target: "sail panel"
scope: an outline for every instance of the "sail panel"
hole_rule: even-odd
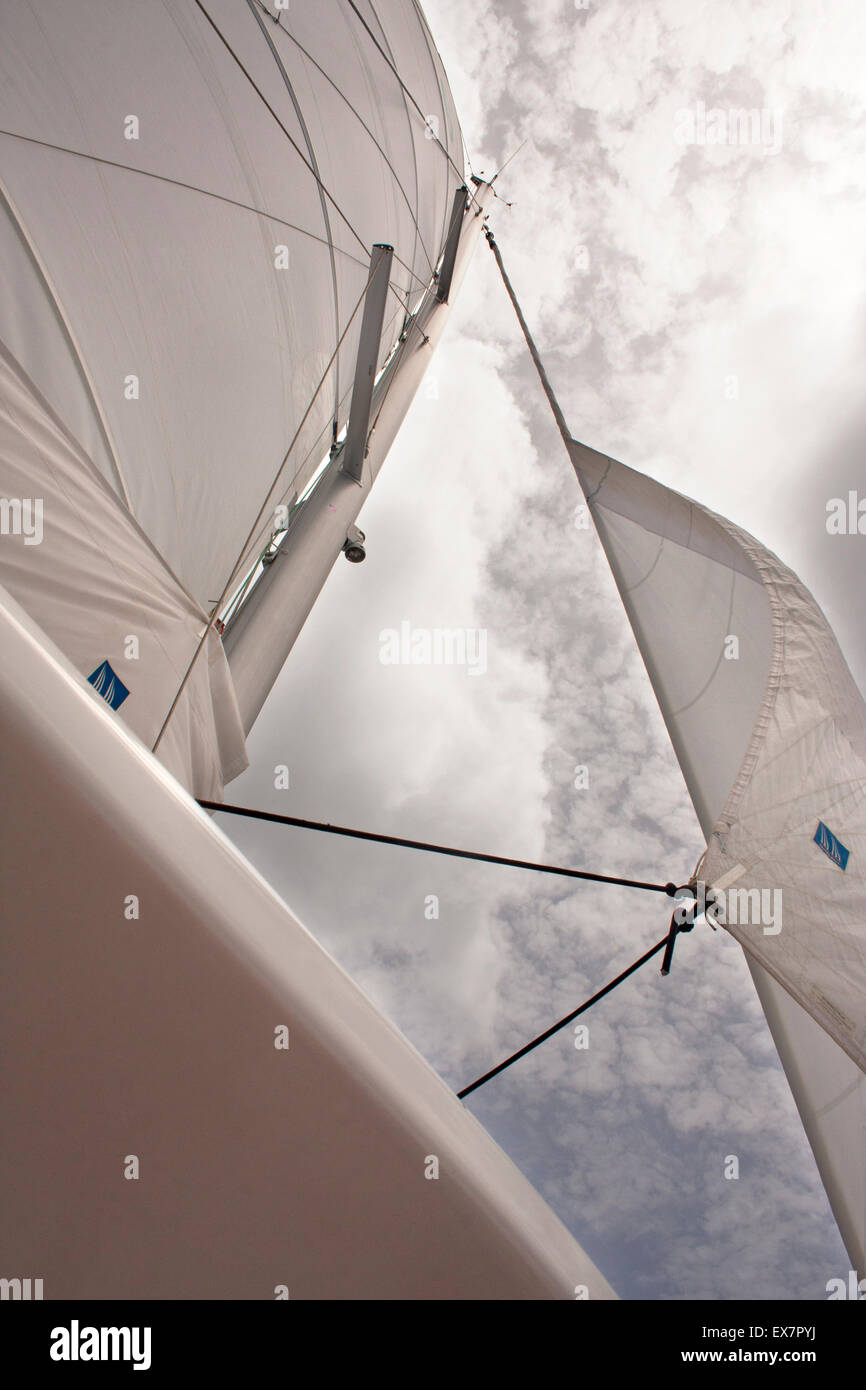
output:
[[[747,962],[823,1181],[841,1235],[855,1269],[866,1274],[866,1075],[797,1002],[746,952]]]
[[[723,807],[745,756],[769,678],[772,646],[772,621],[769,601],[755,565],[708,511],[651,479],[584,446],[573,443],[571,453],[655,691],[705,834],[709,835]],[[725,640],[734,635],[739,643],[739,659],[725,660]]]
[[[773,668],[748,752],[710,839],[703,873],[710,884],[726,879],[728,928],[863,1070],[866,1065],[866,706],[824,615],[796,576],[755,540],[725,523],[758,565],[773,611]],[[761,907],[761,925],[741,921],[745,894],[759,891],[774,898]],[[736,892],[739,921],[732,915]]]
[[[575,442],[569,449],[643,657],[708,845],[699,877],[724,891],[719,919],[743,946],[830,1199],[852,1259],[862,1268],[866,1228],[863,1141],[866,1125],[866,875],[866,707],[823,614],[797,577],[757,541],[722,518],[634,470]]]
[[[0,191],[0,280],[3,286],[2,322],[4,345],[31,380],[43,373],[46,360],[51,363],[52,391],[58,415],[109,484],[125,498],[126,494],[116,454],[93,395],[91,382],[85,369],[69,326],[62,316],[55,297],[10,205]]]
[[[46,636],[59,645],[80,673],[149,749],[153,745],[206,626],[206,616],[177,581],[100,474],[0,344],[0,492],[3,502],[0,586],[22,604]],[[224,784],[242,771],[248,762],[233,684],[218,633],[211,629],[160,746],[160,759],[189,791],[206,798],[221,798]]]

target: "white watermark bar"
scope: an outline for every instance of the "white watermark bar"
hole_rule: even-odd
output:
[[[679,109],[674,116],[674,139],[679,145],[759,147],[771,154],[778,154],[782,147],[783,110],[776,108],[708,108],[701,99],[692,106]]]
[[[783,929],[783,889],[767,887],[738,888],[730,887],[724,878],[715,886],[709,888],[705,882],[699,881],[696,886],[694,903],[682,904],[675,909],[674,919],[679,925],[687,921],[691,912],[697,918],[703,915],[711,926],[750,925],[762,927],[763,935],[777,935]]]
[[[465,666],[469,675],[478,676],[487,672],[487,629],[462,628],[454,629],[414,627],[408,620],[402,620],[399,629],[390,628],[382,630],[379,635],[379,660],[382,665],[425,666]]]
[[[41,545],[44,536],[43,517],[43,498],[13,498],[1,497],[0,502],[0,537],[14,536],[22,538],[25,545]]]

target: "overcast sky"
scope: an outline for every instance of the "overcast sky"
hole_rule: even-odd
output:
[[[802,576],[826,610],[861,688],[866,684],[866,639],[861,622],[866,537],[827,535],[827,500],[866,488],[865,439],[866,13],[860,0],[713,0],[600,0],[580,9],[570,0],[428,0],[424,8],[451,80],[474,170],[489,176],[523,140],[527,144],[500,179],[491,221],[574,435],[697,498],[762,539]],[[654,880],[687,880],[704,843],[598,540],[573,526],[578,488],[538,387],[490,254],[482,242],[432,368],[360,520],[369,541],[364,565],[338,563],[249,740],[251,769],[227,789],[225,799],[389,833]],[[703,926],[680,941],[669,979],[653,963],[589,1014],[589,1049],[577,1050],[569,1029],[471,1098],[468,1105],[527,1174],[624,1298],[817,1298],[850,1268],[738,945]],[[591,994],[663,934],[669,914],[656,898],[222,818],[221,822],[310,929],[457,1090]],[[486,631],[486,668],[382,665],[380,634],[401,625]],[[762,141],[746,145],[699,143],[700,112],[734,107],[763,112]],[[681,140],[684,110],[695,115],[694,143]],[[276,765],[289,765],[290,789],[274,789]],[[740,1179],[724,1179],[726,1156],[739,1157]],[[588,767],[589,787],[575,787],[575,766]],[[438,897],[439,919],[424,914],[430,895]]]

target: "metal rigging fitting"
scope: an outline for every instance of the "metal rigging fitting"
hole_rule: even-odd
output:
[[[350,525],[342,549],[347,559],[353,563],[360,563],[366,558],[365,535],[356,525]]]

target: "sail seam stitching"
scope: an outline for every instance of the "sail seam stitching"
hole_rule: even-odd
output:
[[[448,134],[448,120],[444,95],[438,71],[431,46],[429,33],[415,4],[414,9],[422,35],[431,66],[435,86],[439,99],[446,138]],[[442,227],[440,231],[440,244],[443,248],[447,239],[451,209],[450,204],[450,182],[446,167],[446,193]],[[371,9],[375,14],[375,10],[371,0]]]
[[[328,244],[326,239],[267,210],[217,192],[150,170],[135,167],[94,154],[4,129],[0,129],[1,135],[129,173],[156,180],[224,203],[276,223],[324,245]],[[335,245],[335,251],[363,268],[365,262],[344,248]]]
[[[412,154],[415,183],[415,214],[413,218],[416,230],[416,247],[420,234],[420,229],[417,215],[420,210],[420,183],[415,140],[410,111],[405,90],[401,84],[401,97],[406,117],[409,144]],[[391,50],[391,45],[386,35],[384,26],[379,19],[372,1],[370,0],[370,8],[382,33],[389,50]],[[430,256],[422,242],[426,259],[430,262]],[[436,267],[431,265],[431,277]],[[412,258],[414,265],[415,255],[414,246]]]
[[[254,0],[247,0],[248,7],[269,48],[288,92],[304,137],[316,180],[323,221],[327,239],[331,272],[334,309],[334,337],[336,342],[340,333],[340,317],[339,296],[334,243],[327,203],[324,193],[318,162],[301,108],[282,60],[256,9]],[[335,363],[334,404],[334,418],[336,422],[339,409],[339,356]]]
[[[82,351],[72,331],[62,307],[56,290],[37,250],[27,232],[4,183],[0,179],[0,197],[8,212],[12,223],[43,284],[57,320],[70,348],[81,379],[96,415],[98,425],[116,473],[123,500],[128,511],[132,515],[131,500],[108,424],[96,394],[96,390],[86,365]]]
[[[423,120],[425,119],[423,111],[414,96],[402,80],[399,73],[385,53],[366,21],[361,14],[353,0],[346,0],[376,47],[393,72],[404,91]],[[439,138],[435,136],[435,141],[462,182],[465,176],[458,167],[446,147]],[[481,211],[481,206],[474,194],[470,192],[469,196]]]
[[[388,166],[403,197],[410,216],[415,224],[418,240],[430,268],[431,276],[435,268],[420,232],[420,228],[409,197],[403,182],[385,150],[358,110],[323,67],[317,61],[296,36],[283,26],[279,19],[275,25],[276,29],[293,43],[296,47],[326,80],[352,113],[371,140]],[[271,15],[262,0],[253,0],[266,15]]]
[[[769,672],[761,705],[744,758],[713,832],[718,827],[728,828],[737,806],[741,800],[754,774],[780,689],[785,653],[784,610],[757,545],[721,516],[705,510],[745,552],[760,574],[770,607],[773,648]]]
[[[370,250],[342,208],[328,188],[324,185],[314,169],[252,76],[203,4],[203,0],[194,0],[195,5],[199,9],[282,132],[304,165],[316,181],[366,254],[370,255]],[[395,252],[395,258],[420,284],[424,283],[421,279]]]

